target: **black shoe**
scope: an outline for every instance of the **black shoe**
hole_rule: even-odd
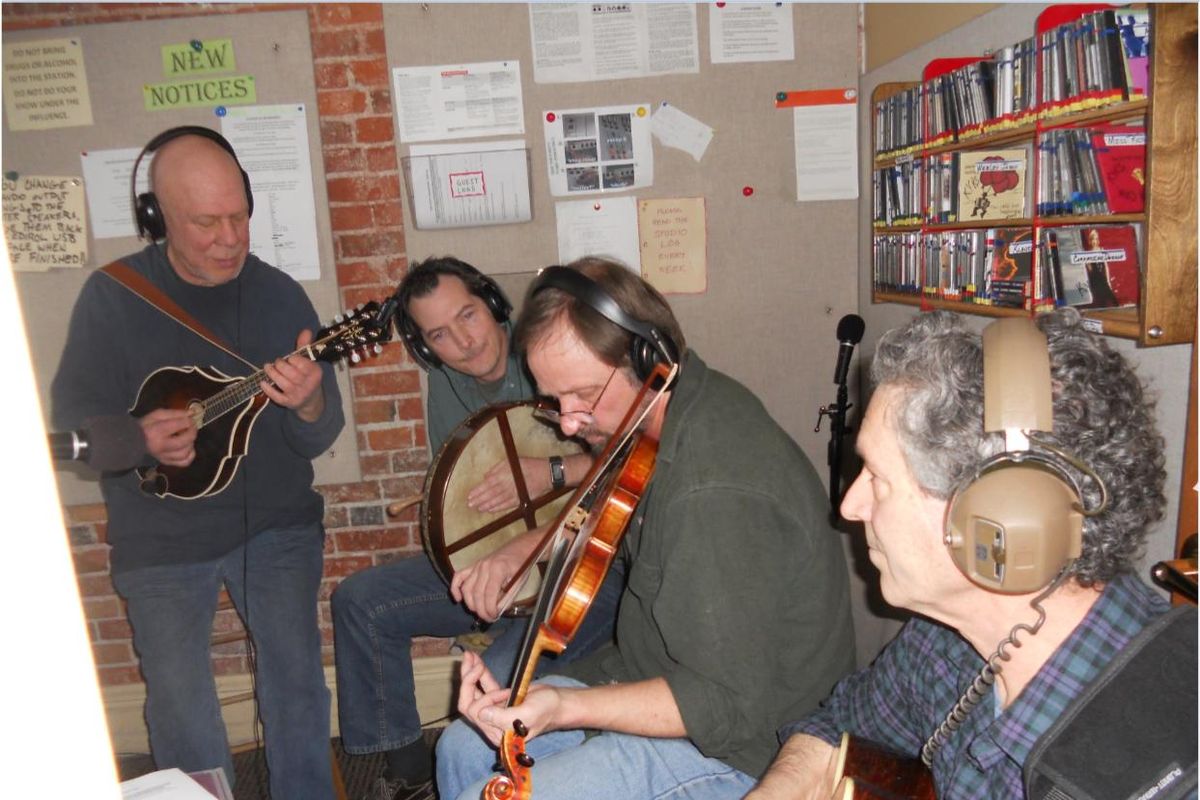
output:
[[[432,779],[415,784],[409,784],[402,779],[390,779],[381,775],[376,780],[369,791],[360,800],[437,800],[437,793]]]

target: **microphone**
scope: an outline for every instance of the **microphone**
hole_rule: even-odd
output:
[[[80,429],[62,432],[52,432],[48,434],[48,443],[52,459],[59,462],[81,461],[100,471],[123,471],[133,468],[141,462],[147,451],[144,433],[138,420],[128,415],[92,416],[84,421]]]
[[[839,350],[835,370],[834,383],[840,385],[845,384],[854,346],[860,342],[865,329],[865,324],[862,318],[855,314],[849,314],[842,317],[838,324],[836,334],[839,341]]]

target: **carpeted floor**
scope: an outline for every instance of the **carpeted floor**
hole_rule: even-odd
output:
[[[332,741],[333,750],[337,756],[347,797],[351,800],[357,800],[365,794],[375,779],[383,771],[384,759],[382,754],[356,756],[348,754],[342,749],[340,739],[335,737]],[[257,749],[234,755],[234,766],[236,774],[235,800],[269,800],[267,772],[264,751]],[[148,754],[121,754],[118,759],[118,767],[121,780],[127,780],[154,771],[153,761]],[[441,728],[425,730],[426,741],[432,749]]]

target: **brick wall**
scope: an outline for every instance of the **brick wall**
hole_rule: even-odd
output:
[[[386,296],[400,279],[406,264],[399,178],[381,4],[212,5],[158,4],[51,4],[17,3],[2,6],[2,26],[4,31],[216,14],[242,14],[300,8],[308,12],[321,139],[339,290],[344,307]],[[419,553],[421,544],[414,509],[393,520],[384,513],[387,503],[420,491],[428,461],[418,373],[398,343],[393,343],[379,356],[351,369],[351,382],[362,482],[318,487],[326,499],[327,540],[324,578],[320,596],[324,661],[332,664],[332,633],[327,599],[342,577],[372,565]],[[122,604],[109,578],[105,506],[98,504],[65,508],[65,515],[101,685],[127,684],[141,681]],[[240,641],[214,647],[214,669],[219,675],[246,671],[245,643]],[[241,629],[234,610],[219,610],[213,629],[217,634]],[[419,655],[446,652],[443,642],[428,640],[415,645]]]

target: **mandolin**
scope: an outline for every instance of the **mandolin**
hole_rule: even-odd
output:
[[[157,369],[143,381],[130,414],[139,418],[158,408],[186,409],[190,412],[198,430],[193,461],[186,467],[159,465],[137,469],[144,491],[159,496],[192,500],[217,494],[228,486],[247,450],[250,434],[257,419],[268,403],[260,385],[267,377],[262,369],[246,377],[231,377],[212,367],[171,367]],[[319,330],[311,343],[286,356],[303,355],[314,361],[334,362],[347,357],[354,363],[378,353],[391,334],[386,319],[380,320],[379,305],[373,301],[334,319],[334,324]]]
[[[843,733],[837,757],[837,768],[833,800],[936,800],[931,771],[918,759],[911,758],[870,742]]]

